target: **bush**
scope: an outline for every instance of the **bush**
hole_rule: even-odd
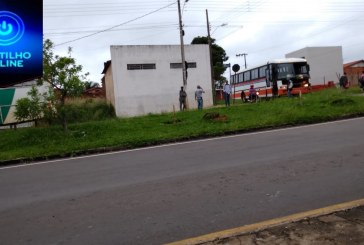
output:
[[[108,119],[115,117],[115,112],[113,106],[109,104],[104,100],[98,99],[77,99],[75,100],[68,100],[64,107],[66,118],[69,123],[74,123],[92,121],[96,121]]]
[[[30,110],[32,102],[31,101],[29,98],[23,98],[16,101],[16,109],[14,113],[15,116],[18,121],[26,121],[31,119],[31,115]]]
[[[27,94],[29,97],[22,98],[16,101],[16,110],[14,114],[16,118],[19,122],[31,120],[31,121],[35,121],[35,125],[37,125],[37,121],[41,118],[43,113],[42,110],[41,96],[38,91],[38,90],[34,85],[32,88]]]

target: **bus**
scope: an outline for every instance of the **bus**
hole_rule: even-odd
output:
[[[253,84],[259,98],[267,98],[287,95],[287,85],[289,80],[291,80],[293,85],[291,92],[292,95],[296,94],[309,92],[311,88],[310,81],[309,66],[306,59],[300,58],[287,58],[283,59],[277,59],[267,62],[267,64],[244,70],[231,76],[231,81],[233,92],[233,99],[241,98],[243,102],[248,101],[249,95],[249,89]]]

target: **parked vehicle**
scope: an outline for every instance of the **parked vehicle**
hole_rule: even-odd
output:
[[[259,66],[244,70],[231,76],[234,98],[240,98],[244,101],[249,100],[249,89],[253,84],[260,98],[287,95],[287,84],[290,79],[292,82],[292,86],[291,95],[310,92],[311,88],[309,80],[310,76],[309,72],[310,68],[305,59],[299,58],[289,58],[285,59],[281,59],[273,60],[264,65]]]

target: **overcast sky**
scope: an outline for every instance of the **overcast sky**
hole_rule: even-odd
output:
[[[207,0],[181,0],[181,7],[183,11],[183,21],[185,33],[184,40],[185,44],[190,44],[193,38],[199,36],[207,36],[206,9],[208,10],[212,38],[216,39],[216,43],[222,47],[230,58],[226,63],[237,64],[244,68],[244,58],[235,56],[246,52],[247,68],[265,63],[270,59],[283,58],[285,54],[306,47],[329,46],[343,46],[343,63],[364,59],[364,0]],[[180,44],[178,24],[177,0],[170,0],[44,0],[44,37],[53,41],[56,45],[55,54],[66,55],[68,46],[73,48],[73,56],[86,72],[90,73],[89,79],[95,82],[100,82],[104,62],[110,59],[110,45],[143,45]]]

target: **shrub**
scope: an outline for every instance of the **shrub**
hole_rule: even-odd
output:
[[[38,121],[42,116],[43,112],[42,111],[41,94],[39,94],[38,90],[34,85],[31,90],[27,93],[29,97],[22,98],[16,101],[16,110],[14,113],[15,116],[18,121],[26,121],[30,120],[35,122],[36,126]]]
[[[64,107],[66,117],[68,122],[72,123],[92,121],[96,121],[108,119],[115,117],[115,112],[113,106],[104,100],[98,99],[79,99],[75,100],[68,100]]]

